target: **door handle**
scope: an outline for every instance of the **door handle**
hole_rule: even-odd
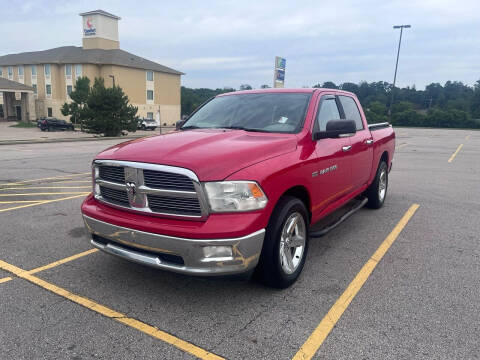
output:
[[[342,149],[344,152],[350,151],[352,147],[353,146],[349,145],[347,146],[343,146]]]
[[[374,142],[373,139],[367,139],[365,143],[368,145],[374,144],[372,143]]]

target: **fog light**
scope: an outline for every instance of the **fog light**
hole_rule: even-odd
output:
[[[231,246],[205,246],[207,247],[203,247],[203,251],[205,259],[206,258],[217,258],[232,257],[233,254]]]

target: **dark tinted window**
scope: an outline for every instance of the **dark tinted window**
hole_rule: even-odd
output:
[[[317,119],[319,126],[319,131],[325,131],[327,122],[331,120],[339,120],[340,116],[336,102],[334,98],[328,98],[323,100],[321,104],[320,110],[318,113]]]
[[[215,98],[207,103],[191,116],[182,128],[244,128],[248,130],[264,132],[287,133],[297,133],[302,129],[306,111],[311,95],[310,93],[260,93],[256,94],[244,94],[223,96]]]
[[[356,128],[357,130],[361,130],[364,128],[361,116],[355,101],[353,98],[346,96],[339,96],[340,101],[342,105],[345,114],[345,118],[348,120],[354,120],[356,124]]]

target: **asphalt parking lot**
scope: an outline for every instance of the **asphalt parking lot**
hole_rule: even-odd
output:
[[[96,153],[115,142],[108,141],[0,146],[0,317],[0,355],[6,359],[58,358],[85,359],[129,359],[133,358],[176,359],[192,358],[267,359],[315,358],[321,359],[476,359],[480,353],[480,181],[480,131],[402,128],[397,130],[397,148],[385,206],[379,210],[362,209],[337,228],[322,238],[312,239],[306,265],[300,280],[287,290],[273,290],[252,282],[224,279],[202,279],[177,275],[122,261],[92,249],[85,235],[79,209],[82,200],[90,190],[89,164]]]

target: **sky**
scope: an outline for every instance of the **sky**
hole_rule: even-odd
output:
[[[433,82],[460,81],[472,86],[480,77],[480,1],[476,0],[401,0],[375,0],[257,1],[204,0],[154,1],[108,1],[0,0],[2,11],[0,26],[0,55],[40,50],[69,45],[81,46],[82,28],[79,13],[99,9],[110,12],[122,18],[119,23],[120,45],[122,49],[183,72],[182,85],[195,88],[204,87],[211,88],[238,87],[242,84],[249,84],[256,88],[263,84],[272,85],[275,55],[286,58],[285,88],[309,87],[325,82],[393,81],[399,33],[392,25],[410,24],[412,28],[404,30],[396,86],[415,86],[420,89]]]

